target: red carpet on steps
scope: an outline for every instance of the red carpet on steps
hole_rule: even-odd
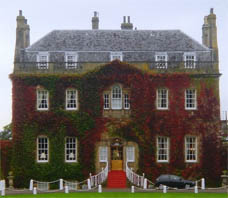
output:
[[[124,171],[114,170],[115,171],[110,171],[108,174],[108,178],[107,187],[110,188],[126,188],[126,173]]]

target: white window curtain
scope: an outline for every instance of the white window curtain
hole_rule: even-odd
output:
[[[99,147],[99,161],[102,162],[107,162],[108,158],[108,154],[107,150],[108,150],[106,146],[103,146]]]
[[[133,146],[130,146],[126,147],[126,150],[127,162],[134,162],[135,160],[135,148]]]

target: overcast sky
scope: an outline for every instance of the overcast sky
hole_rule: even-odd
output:
[[[220,87],[221,111],[227,111],[228,109],[228,18],[228,0],[6,0],[1,2],[0,7],[0,62],[0,88],[1,92],[0,99],[0,131],[6,125],[11,122],[12,114],[12,90],[11,82],[8,76],[13,70],[13,62],[15,42],[16,20],[19,10],[23,10],[23,14],[28,20],[30,27],[30,32],[31,44],[33,43],[54,29],[91,29],[91,18],[94,11],[98,11],[100,20],[100,29],[120,29],[120,25],[122,21],[123,16],[131,16],[131,21],[138,30],[143,29],[161,30],[166,29],[179,29],[201,43],[202,29],[203,20],[204,16],[209,14],[210,8],[214,7],[214,12],[217,16],[218,41],[220,60],[220,71],[223,75],[220,79]]]

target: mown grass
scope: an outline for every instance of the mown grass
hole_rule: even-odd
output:
[[[138,193],[118,192],[104,192],[102,193],[71,193],[67,194],[61,193],[41,194],[33,195],[29,194],[8,195],[4,196],[7,198],[228,198],[228,194],[226,193],[201,193],[197,194],[191,193],[169,193],[165,194],[161,193]]]

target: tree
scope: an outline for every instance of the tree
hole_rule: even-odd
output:
[[[12,124],[11,123],[3,127],[3,131],[0,132],[0,140],[11,140],[12,138]]]

